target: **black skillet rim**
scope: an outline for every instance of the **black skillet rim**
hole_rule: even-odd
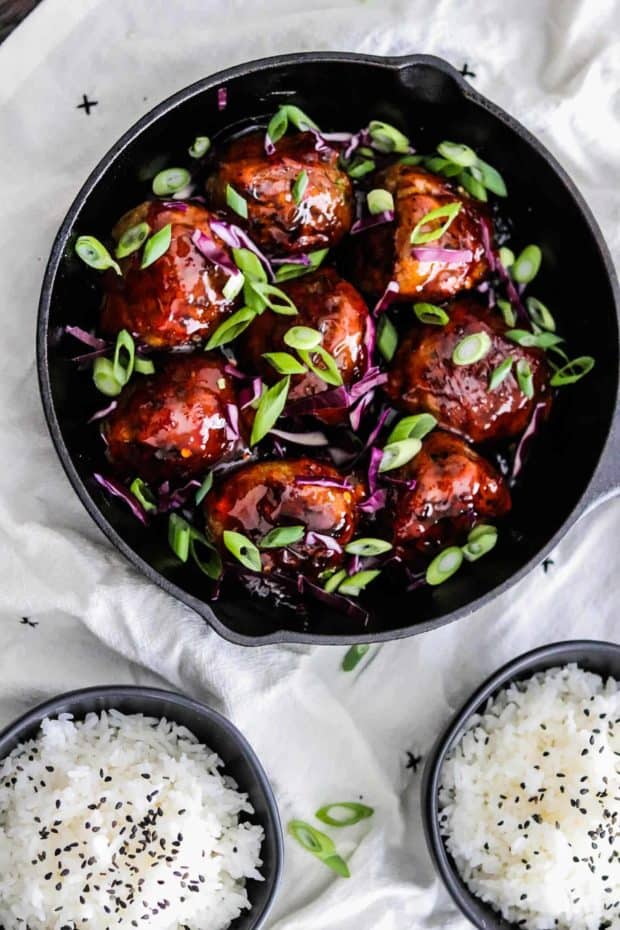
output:
[[[235,644],[258,646],[285,643],[343,645],[397,640],[429,631],[469,615],[505,592],[524,577],[543,560],[587,508],[614,485],[608,471],[613,465],[614,426],[620,406],[618,392],[615,400],[614,419],[590,481],[576,505],[549,541],[522,567],[499,585],[462,607],[428,621],[382,632],[336,635],[279,629],[263,636],[248,636],[232,630],[219,618],[208,602],[195,597],[167,579],[136,553],[122,538],[104,516],[79,475],[65,444],[52,398],[48,356],[48,326],[51,295],[67,240],[82,204],[118,156],[140,133],[182,102],[237,77],[299,63],[347,62],[368,64],[393,70],[420,64],[435,68],[456,82],[464,96],[485,109],[516,133],[546,161],[559,177],[576,203],[596,245],[610,283],[617,314],[620,320],[620,289],[611,258],[601,231],[585,201],[568,175],[541,143],[517,121],[472,88],[452,65],[437,56],[419,54],[385,57],[343,52],[304,52],[259,59],[218,72],[183,89],[160,103],[125,132],[97,164],[77,194],[55,238],[43,280],[37,322],[37,366],[40,392],[46,421],[54,446],[71,485],[90,515],[117,550],[150,580],[182,603],[196,611],[223,638]]]

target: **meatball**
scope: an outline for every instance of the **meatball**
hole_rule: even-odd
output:
[[[226,252],[227,247],[210,229],[211,214],[200,205],[180,203],[176,206],[155,201],[144,203],[124,216],[114,228],[113,235],[117,241],[132,226],[145,221],[149,224],[151,235],[170,223],[172,236],[169,250],[145,269],[140,269],[141,249],[121,260],[122,278],[110,271],[105,277],[106,291],[102,312],[101,327],[104,332],[114,334],[125,328],[142,342],[157,348],[172,348],[204,342],[231,311],[234,304],[224,296],[223,289],[228,279],[226,271],[203,256],[192,241],[192,236],[197,229],[211,238]]]
[[[283,287],[297,308],[299,314],[295,317],[264,313],[255,320],[245,334],[240,346],[240,357],[244,365],[260,372],[264,380],[271,384],[281,376],[262,357],[263,352],[290,351],[282,339],[286,331],[296,325],[305,325],[319,330],[323,336],[322,345],[334,358],[345,385],[350,385],[362,376],[369,360],[366,345],[368,327],[372,326],[366,304],[354,287],[343,279],[330,267],[292,281]],[[311,371],[305,374],[292,376],[288,403],[328,390],[332,387]],[[336,423],[347,417],[345,408],[327,408],[316,413],[324,422]],[[322,364],[318,358],[313,360],[318,365]]]
[[[235,214],[235,222],[245,227],[259,246],[275,255],[295,254],[335,246],[350,228],[353,218],[353,194],[350,178],[338,166],[338,154],[332,150],[317,151],[313,134],[305,132],[286,136],[278,141],[274,155],[267,155],[264,148],[264,133],[254,133],[235,139],[225,151],[216,171],[209,179],[207,189],[211,202],[218,208],[226,208],[226,192],[228,184],[247,201],[248,217],[245,221]],[[307,184],[297,203],[293,195],[293,187],[302,170],[306,172]]]
[[[442,301],[473,287],[486,275],[488,269],[483,242],[482,223],[488,223],[485,207],[465,194],[458,193],[447,180],[415,167],[396,164],[379,175],[373,183],[375,187],[388,189],[394,196],[395,222],[380,225],[355,236],[354,253],[355,279],[363,290],[376,295],[382,294],[388,283],[394,280],[399,286],[398,299],[414,299],[422,301]],[[422,259],[413,256],[410,236],[417,223],[431,211],[454,202],[462,204],[460,210],[445,233],[439,239],[426,244],[420,248],[464,250],[471,254],[453,261],[430,256]]]
[[[358,520],[357,504],[363,495],[363,488],[350,479],[345,479],[333,466],[307,458],[293,460],[268,460],[245,466],[228,476],[206,496],[204,506],[208,532],[221,545],[223,532],[229,530],[242,533],[256,544],[273,528],[290,525],[303,525],[307,532],[301,541],[288,546],[261,550],[263,573],[278,570],[301,572],[305,575],[316,576],[323,570],[340,565],[344,558],[343,547],[353,538]]]
[[[456,436],[438,430],[431,433],[424,442],[421,451],[410,462],[390,474],[401,482],[394,484],[391,493],[390,509],[393,514],[393,540],[396,551],[405,558],[423,554],[431,554],[449,545],[462,543],[475,523],[500,518],[510,510],[511,504],[510,494],[502,477],[492,465]]]
[[[198,476],[220,461],[233,458],[244,446],[239,431],[234,383],[224,371],[223,361],[201,353],[197,355],[171,357],[161,371],[143,380],[137,380],[123,392],[118,406],[104,422],[102,428],[109,458],[118,471],[128,475],[137,475],[150,481]]]
[[[395,405],[410,413],[426,411],[434,415],[441,426],[459,434],[472,443],[515,437],[525,429],[536,405],[543,403],[550,407],[549,371],[542,349],[521,347],[505,337],[507,327],[498,313],[469,298],[456,300],[446,309],[451,321],[444,326],[426,325],[415,326],[401,342],[394,358],[386,389]],[[486,332],[491,340],[491,348],[483,358],[471,364],[457,366],[451,359],[456,346],[467,334]],[[533,396],[528,398],[518,385],[516,367],[519,360],[526,360],[532,372]],[[508,358],[513,358],[513,367],[497,387],[489,390],[489,380],[493,371]]]

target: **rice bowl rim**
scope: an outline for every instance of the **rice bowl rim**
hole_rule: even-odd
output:
[[[141,714],[147,718],[158,717],[190,730],[200,743],[204,744],[222,759],[223,767],[220,771],[225,776],[230,775],[230,767],[240,758],[251,771],[256,783],[255,789],[249,789],[243,784],[237,783],[237,790],[246,794],[255,811],[250,817],[252,822],[261,824],[265,834],[261,851],[263,855],[267,844],[272,848],[273,866],[267,870],[264,862],[260,869],[264,881],[259,884],[268,891],[265,899],[258,907],[250,898],[251,908],[233,920],[229,930],[259,930],[266,920],[275,900],[282,877],[284,853],[284,842],[278,806],[271,784],[255,751],[241,731],[225,716],[211,707],[179,693],[165,689],[132,685],[100,685],[64,692],[44,701],[27,711],[0,731],[0,764],[17,745],[37,736],[42,722],[46,718],[55,718],[62,714],[72,714],[76,721],[81,721],[90,713],[117,710],[126,716]],[[190,724],[179,722],[170,712],[171,706],[195,715],[197,721],[221,735],[234,749],[236,758],[217,749],[195,733]],[[130,710],[121,710],[116,702],[129,701],[136,705]],[[162,706],[160,714],[148,708],[148,701]],[[256,814],[258,796],[265,814]]]
[[[585,670],[604,676],[613,676],[620,682],[620,644],[596,640],[570,640],[546,645],[529,651],[508,662],[490,675],[463,704],[440,734],[429,753],[422,777],[421,792],[422,817],[426,843],[435,868],[456,905],[468,920],[481,930],[523,930],[515,924],[508,921],[469,889],[460,875],[457,866],[446,847],[440,831],[438,797],[443,764],[447,755],[460,740],[472,716],[483,712],[488,700],[513,682],[530,679],[533,675],[574,662]]]

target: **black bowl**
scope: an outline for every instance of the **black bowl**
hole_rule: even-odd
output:
[[[541,560],[589,505],[620,483],[620,431],[611,431],[618,408],[618,290],[612,264],[597,225],[574,185],[544,147],[516,121],[473,90],[455,69],[441,59],[420,55],[385,59],[347,53],[306,53],[249,63],[202,80],[160,104],[127,132],[105,156],[82,187],[55,240],[43,284],[38,323],[38,369],[44,409],[54,444],[72,485],[93,518],[117,548],[148,577],[195,610],[223,636],[241,645],[286,642],[344,643],[381,641],[424,632],[468,614],[511,586]],[[145,532],[121,501],[109,498],[91,477],[101,466],[101,442],[84,421],[102,404],[87,376],[77,371],[57,333],[68,323],[91,327],[97,316],[100,294],[95,275],[72,254],[76,235],[89,233],[105,239],[116,218],[149,194],[148,178],[160,167],[187,159],[187,142],[206,127],[214,139],[228,128],[263,124],[284,100],[301,105],[326,130],[359,128],[374,116],[396,124],[410,134],[421,151],[430,151],[442,138],[461,140],[473,146],[505,176],[510,194],[505,211],[514,219],[518,248],[530,242],[540,243],[545,257],[534,293],[553,308],[571,352],[595,356],[596,368],[580,384],[562,391],[514,496],[514,506],[495,550],[439,587],[406,592],[401,587],[377,584],[366,593],[370,619],[364,627],[321,603],[308,603],[307,614],[250,595],[239,586],[210,606],[205,599],[205,578],[195,567],[177,562],[168,549],[165,530]],[[228,109],[217,109],[217,88],[228,87]]]
[[[489,905],[473,894],[460,877],[455,862],[447,850],[440,834],[437,799],[443,761],[453,745],[458,742],[468,721],[474,714],[482,712],[488,700],[510,683],[529,678],[537,672],[574,662],[582,668],[605,677],[612,676],[620,681],[620,645],[592,640],[577,640],[547,645],[529,652],[509,662],[484,682],[459,711],[431,750],[423,773],[421,793],[423,822],[427,844],[434,864],[453,900],[469,921],[481,930],[521,930],[517,926],[507,921]]]
[[[230,926],[230,930],[258,930],[263,926],[274,901],[281,876],[283,857],[283,840],[278,808],[270,784],[259,760],[244,736],[230,721],[209,707],[182,695],[159,689],[134,686],[103,686],[87,688],[59,695],[27,712],[0,733],[0,759],[6,757],[18,744],[36,736],[43,718],[68,713],[81,720],[87,713],[115,709],[126,714],[140,713],[159,718],[164,717],[189,729],[196,737],[219,755],[225,764],[224,772],[235,780],[241,791],[247,793],[255,811],[250,819],[263,827],[265,836],[261,851],[263,881],[249,880],[246,887],[252,908],[238,917]]]

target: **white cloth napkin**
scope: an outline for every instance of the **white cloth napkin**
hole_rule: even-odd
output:
[[[521,0],[516,4],[492,0],[365,0],[174,0],[45,0],[0,49],[0,115],[1,175],[0,290],[3,327],[0,418],[0,724],[58,691],[96,683],[153,682],[177,688],[221,708],[249,736],[273,780],[283,819],[310,817],[322,803],[361,797],[377,811],[371,820],[336,835],[339,851],[350,858],[351,880],[338,878],[288,839],[284,882],[269,926],[274,930],[397,930],[465,925],[435,876],[422,837],[419,809],[419,771],[406,765],[426,753],[438,730],[480,680],[503,662],[538,644],[580,636],[616,640],[619,570],[620,501],[611,499],[583,518],[553,554],[553,559],[484,611],[434,633],[373,649],[368,664],[347,675],[339,668],[345,649],[298,647],[242,649],[220,640],[196,616],[138,575],[111,548],[72,493],[52,448],[39,403],[33,350],[36,307],[43,269],[56,228],[86,175],[119,134],[160,99],[206,74],[251,58],[296,50],[347,49],[379,54],[433,52],[472,72],[471,83],[519,118],[545,142],[577,181],[617,255],[620,238],[619,4],[613,0]],[[89,114],[77,107],[84,93],[97,102]]]

